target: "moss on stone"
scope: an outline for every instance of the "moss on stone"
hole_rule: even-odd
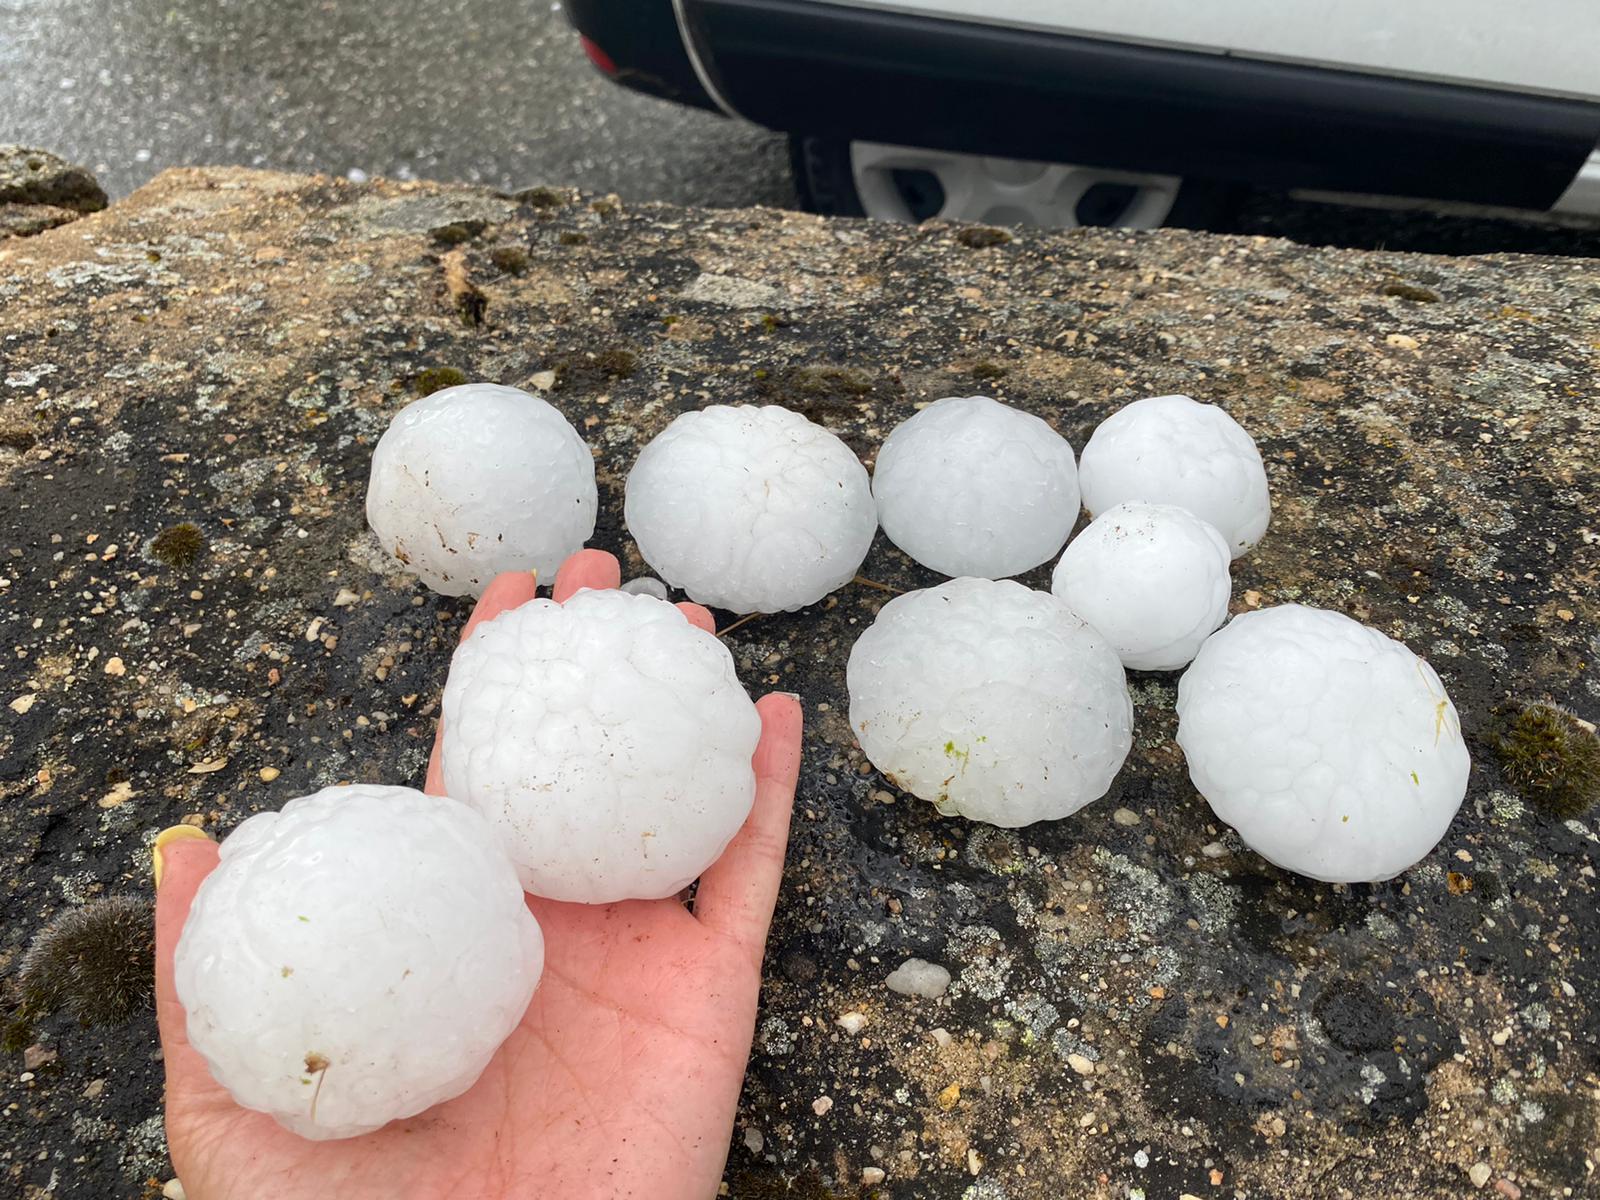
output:
[[[558,242],[563,245],[572,246],[583,245],[589,242],[589,236],[581,231],[563,230],[558,235]]]
[[[1590,809],[1600,798],[1600,738],[1592,727],[1558,704],[1528,703],[1504,721],[1493,742],[1507,779],[1527,801],[1546,814],[1562,819],[1573,819]]]
[[[1394,281],[1387,284],[1380,290],[1382,295],[1421,303],[1433,303],[1441,300],[1440,295],[1431,289],[1401,281]]]
[[[972,365],[969,372],[973,378],[980,381],[991,381],[1002,377],[1007,374],[1008,368],[988,360],[982,360]]]
[[[487,222],[480,219],[470,219],[451,223],[437,227],[430,231],[432,236],[438,244],[451,246],[462,244],[479,236],[487,228]]]
[[[166,528],[156,535],[151,544],[151,553],[160,563],[173,568],[184,568],[193,564],[206,547],[207,539],[198,526],[188,521]]]
[[[1011,242],[1013,238],[1011,233],[1004,229],[987,226],[968,226],[959,230],[955,237],[963,246],[976,249],[987,248]]]
[[[154,907],[146,897],[116,896],[99,899],[62,913],[39,933],[25,954],[17,978],[23,1013],[43,1015],[61,1008],[85,1025],[119,1023],[149,1004],[152,995],[154,964]]]
[[[469,382],[465,373],[455,367],[434,367],[420,371],[413,381],[413,389],[420,398],[448,387],[458,386]]]
[[[519,246],[501,246],[495,248],[490,255],[491,262],[499,271],[509,274],[520,274],[527,267],[529,260],[526,250]]]
[[[560,189],[547,186],[535,186],[516,193],[515,198],[523,203],[536,208],[554,208],[563,206],[568,200],[568,194]]]

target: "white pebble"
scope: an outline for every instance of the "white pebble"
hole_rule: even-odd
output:
[[[1215,528],[1182,508],[1126,501],[1101,514],[1067,546],[1053,573],[1052,591],[1112,643],[1124,666],[1131,670],[1169,671],[1188,665],[1204,641],[1226,619],[1231,585],[1229,548]]]
[[[692,600],[742,613],[792,611],[819,600],[855,577],[876,532],[877,518],[866,470],[848,446],[829,431],[782,407],[711,407],[679,416],[642,450],[626,484],[625,520],[643,558],[668,583],[685,591]]]
[[[1443,836],[1464,798],[1470,763],[1455,709],[1433,669],[1405,646],[1336,612],[1285,604],[1244,614],[1210,637],[1179,684],[1177,737],[1197,789],[1253,850],[1284,868],[1327,882],[1379,881],[1394,877],[1427,855]]]
[[[479,626],[454,654],[443,697],[442,775],[449,795],[480,810],[501,833],[530,893],[554,899],[595,903],[674,896],[715,861],[746,819],[754,799],[753,755],[760,732],[760,716],[739,682],[731,654],[719,639],[691,624],[674,604],[612,590],[582,591],[562,605],[536,598]]]
[[[1106,641],[1056,597],[1009,581],[965,578],[889,600],[852,648],[847,667],[851,725],[871,763],[901,787],[936,805],[941,812],[1010,827],[1064,817],[1105,794],[1132,745],[1132,708],[1123,667]]]
[[[868,1018],[863,1013],[851,1011],[840,1015],[836,1020],[836,1024],[852,1035],[858,1034],[868,1024]]]
[[[1260,452],[1247,432],[1222,409],[1178,394],[1141,399],[1116,412],[1097,427],[1081,454],[1078,472],[1086,508],[1096,516],[1127,500],[1181,506],[1218,529],[1236,558],[1261,539],[1270,520],[1270,495]]]
[[[374,450],[366,502],[367,519],[381,545],[433,590],[446,595],[480,594],[498,572],[535,569],[549,581],[566,557],[579,550],[593,533],[598,505],[593,458],[587,445],[563,415],[545,400],[513,388],[483,382],[442,389],[409,405],[396,416]]]
[[[449,1099],[470,1088],[523,1015],[543,968],[543,939],[500,843],[481,816],[451,800],[401,787],[333,787],[246,820],[222,843],[219,864],[200,886],[175,951],[175,979],[191,1043],[239,1105],[270,1114],[295,1133],[316,1140],[356,1136]]]
[[[904,995],[917,996],[928,999],[936,999],[944,995],[951,982],[951,973],[943,966],[917,958],[910,958],[888,975],[885,982],[889,990]]]
[[[1081,504],[1073,447],[1042,419],[982,396],[940,398],[893,429],[877,454],[871,485],[886,536],[916,561],[946,575],[1000,578],[1018,574],[1047,561],[1060,550],[1076,521]]]

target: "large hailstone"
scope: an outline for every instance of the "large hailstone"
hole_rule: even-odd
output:
[[[791,611],[813,603],[854,578],[876,532],[877,518],[866,470],[845,443],[825,429],[782,407],[713,406],[681,415],[643,449],[626,483],[625,519],[643,557],[667,583],[684,590],[693,600],[742,613]]]
[[[1464,797],[1470,764],[1456,711],[1433,669],[1404,645],[1343,615],[1311,607],[1284,605],[1244,614],[1207,640],[1179,685],[1177,735],[1196,788],[1253,850],[1284,868],[1328,882],[1380,881],[1395,876],[1426,856],[1444,835]]]
[[[731,654],[719,639],[689,623],[678,607],[650,596],[607,590],[580,592],[563,605],[537,599],[479,626],[455,653],[443,698],[443,774],[447,794],[480,810],[499,831],[530,892],[548,898],[595,903],[674,896],[716,860],[744,822],[754,802],[753,760],[761,719],[737,678]]]
[[[511,865],[489,824],[464,805],[407,788],[357,785],[330,788],[246,820],[222,843],[219,866],[201,884],[176,949],[175,978],[190,1041],[238,1104],[270,1114],[291,1131],[311,1139],[349,1138],[419,1112],[469,1089],[523,1016],[543,969],[543,941]]]
[[[1107,642],[1058,598],[1011,581],[962,578],[891,599],[853,646],[847,668],[850,723],[871,763],[903,788],[935,804],[940,811],[1011,828],[1066,816],[1104,795],[1131,748],[1132,708],[1123,667]]]
[[[1178,507],[1130,502],[1117,505],[1097,518],[1068,545],[1053,573],[1052,591],[1109,640],[1125,667],[1135,670],[1174,670],[1189,664],[1202,644],[1227,616],[1230,591],[1230,551],[1216,528]]]
[[[374,449],[367,498],[367,520],[383,547],[434,590],[445,595],[480,594],[497,573],[533,569],[548,578],[593,535],[598,504],[593,458],[588,446],[559,411],[543,399],[509,386],[474,383],[442,389],[405,407],[394,419]]]
[[[940,398],[893,429],[877,455],[872,484],[880,521],[888,538],[920,564],[947,575],[1001,578],[1030,570],[1054,556],[1066,541],[1081,508],[1078,477],[1072,446],[1043,420],[982,396]]]
[[[1219,406],[1198,403],[1185,395],[1168,395],[1137,400],[1111,415],[1098,426],[1080,455],[1079,475],[1085,507],[1095,516],[1126,500],[1181,506],[1219,529],[1236,558],[1261,539],[1271,518],[1269,488],[1261,456],[1251,436]]]

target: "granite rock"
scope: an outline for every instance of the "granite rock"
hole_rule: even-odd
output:
[[[709,403],[788,403],[836,432],[865,457],[921,402],[981,390],[1049,420],[1080,449],[1097,421],[1137,396],[1179,392],[1224,404],[1261,444],[1275,503],[1273,530],[1234,565],[1234,611],[1291,600],[1340,610],[1405,641],[1433,662],[1458,706],[1475,763],[1466,803],[1437,850],[1385,885],[1331,887],[1286,874],[1249,853],[1196,796],[1173,738],[1175,676],[1136,677],[1136,746],[1108,797],[1068,820],[1011,831],[944,819],[872,772],[845,723],[844,659],[886,593],[856,584],[801,612],[752,619],[727,638],[748,688],[799,691],[809,715],[804,771],[756,1042],[728,1168],[730,1195],[855,1195],[867,1170],[872,1196],[1033,1200],[1045,1197],[1459,1197],[1478,1162],[1527,1195],[1592,1195],[1600,1134],[1600,909],[1595,878],[1600,818],[1549,818],[1507,785],[1491,746],[1498,712],[1516,699],[1553,697],[1592,720],[1600,708],[1600,358],[1600,266],[1585,260],[1360,253],[1180,232],[1024,232],[993,244],[939,224],[913,228],[766,211],[691,211],[552,192],[537,203],[464,188],[217,170],[172,171],[111,209],[0,247],[0,816],[5,893],[0,972],[56,911],[96,895],[145,886],[152,832],[186,817],[221,835],[249,814],[336,781],[420,783],[445,670],[468,604],[424,592],[365,532],[361,502],[372,443],[430,368],[521,386],[544,374],[555,401],[596,448],[603,514],[594,541],[644,571],[620,524],[623,478],[641,446],[680,412]],[[166,1178],[152,1019],[106,1031],[49,1017],[35,1033],[59,1058],[6,1090],[17,1107],[3,1133],[7,1193],[108,1197]],[[882,986],[888,971],[912,956],[948,965],[953,982],[938,1001],[905,1002]],[[879,537],[862,574],[896,591],[935,581]],[[703,279],[761,281],[733,299]],[[860,1037],[834,1023],[841,1011],[870,1018]],[[429,232],[472,217],[464,240]]]

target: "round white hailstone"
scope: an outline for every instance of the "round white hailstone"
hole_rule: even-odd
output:
[[[884,442],[877,457],[872,482],[879,520],[891,541],[922,565],[947,575],[1000,578],[1028,571],[1059,552],[1077,519],[1081,498],[1072,446],[1043,420],[983,396],[939,399],[897,426]]]
[[[647,576],[640,576],[620,584],[620,590],[630,594],[647,595],[662,600],[669,600],[669,592],[665,584],[653,577]]]
[[[1271,518],[1269,488],[1260,453],[1250,435],[1220,407],[1197,402],[1186,396],[1171,395],[1141,399],[1112,414],[1097,427],[1080,456],[1079,475],[1085,507],[1095,516],[1126,500],[1180,506],[1218,528],[1236,558],[1261,539]]]
[[[559,411],[543,399],[512,387],[474,383],[442,389],[405,407],[393,420],[374,450],[366,503],[368,522],[384,548],[442,595],[479,594],[500,571],[535,570],[550,580],[563,561],[582,546],[593,533],[598,505],[593,459],[588,446]]]
[[[674,896],[716,861],[752,809],[755,784],[752,759],[760,733],[760,716],[736,677],[733,658],[721,640],[689,623],[678,607],[651,597],[603,590],[580,592],[564,604],[534,600],[481,625],[455,653],[443,697],[443,774],[447,793],[478,808],[500,832],[529,892],[554,899],[595,903]]]
[[[625,521],[643,557],[668,584],[682,589],[695,601],[741,613],[791,611],[815,602],[853,578],[870,547],[878,522],[866,470],[848,446],[829,431],[782,407],[711,407],[681,415],[643,449],[626,483]]]
[[[1098,517],[1068,545],[1053,573],[1052,591],[1109,640],[1125,667],[1135,670],[1174,670],[1189,664],[1204,641],[1226,619],[1230,592],[1230,549],[1213,526],[1180,507],[1129,502],[1115,506]]]
[[[191,1043],[239,1105],[267,1113],[300,1136],[319,1140],[360,1135],[456,1096],[472,1086],[502,1042],[520,1023],[543,969],[543,939],[494,830],[477,814],[457,802],[404,787],[333,786],[243,822],[221,845],[219,866],[201,884],[176,949],[175,980]]]
[[[1285,605],[1244,614],[1208,639],[1179,684],[1179,740],[1195,785],[1219,817],[1231,824],[1252,849],[1284,868],[1327,882],[1379,881],[1393,877],[1425,857],[1444,835],[1464,798],[1470,765],[1458,717],[1435,671],[1404,645],[1341,614],[1310,607]]]
[[[941,811],[1012,828],[1068,815],[1105,794],[1131,748],[1132,708],[1123,667],[1107,642],[1058,598],[1011,581],[962,578],[891,599],[853,646],[847,666],[850,723],[871,763],[900,786],[933,803]]]

